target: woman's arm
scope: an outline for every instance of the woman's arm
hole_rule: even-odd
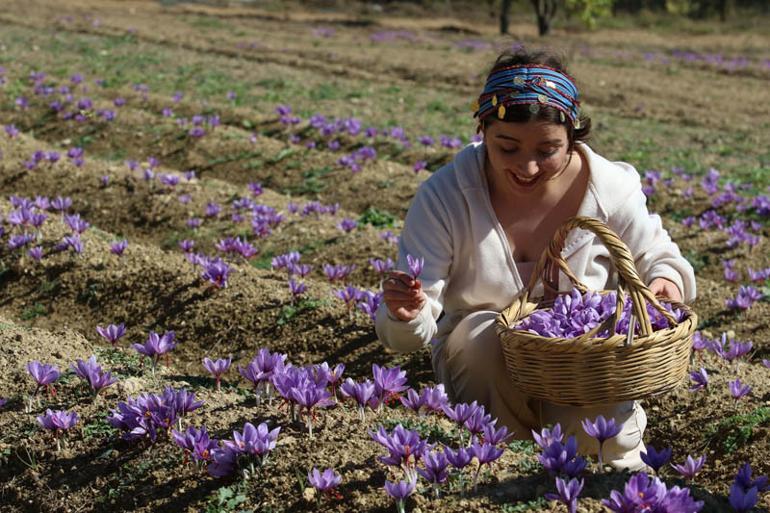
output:
[[[610,214],[610,225],[628,246],[633,256],[641,278],[655,293],[672,294],[671,285],[675,285],[684,302],[689,303],[696,298],[696,285],[694,271],[691,264],[682,256],[679,249],[662,225],[661,218],[656,214],[651,214],[647,209],[646,203],[647,199],[643,192],[640,183],[627,200],[623,202],[616,212]]]
[[[419,279],[424,297],[424,303],[414,319],[407,321],[398,320],[388,309],[384,300],[378,308],[375,326],[378,337],[386,347],[401,352],[413,351],[429,344],[437,331],[436,320],[443,309],[443,298],[452,262],[451,223],[446,206],[441,200],[440,195],[434,190],[430,181],[426,181],[420,187],[409,209],[399,241],[399,251],[396,269],[405,272],[409,271],[406,255],[424,258],[424,265]]]

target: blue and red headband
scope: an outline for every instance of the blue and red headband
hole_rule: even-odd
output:
[[[566,74],[550,67],[539,65],[514,65],[494,70],[488,77],[483,92],[474,104],[474,117],[478,117],[480,122],[495,112],[499,119],[505,119],[506,107],[512,105],[530,105],[530,109],[535,113],[540,106],[550,106],[559,110],[562,122],[569,120],[576,129],[580,129],[579,93],[572,78]]]

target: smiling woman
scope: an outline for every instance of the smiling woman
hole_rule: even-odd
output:
[[[581,454],[598,454],[598,444],[580,428],[584,418],[613,418],[619,427],[619,435],[603,444],[602,453],[615,468],[642,469],[641,455],[646,416],[638,401],[580,407],[562,406],[526,397],[510,382],[494,324],[499,311],[508,307],[529,281],[528,274],[560,225],[575,215],[596,218],[620,236],[632,252],[639,274],[651,291],[674,300],[692,301],[696,295],[693,269],[664,230],[659,217],[648,212],[639,174],[629,164],[609,161],[592,151],[585,142],[592,124],[581,112],[578,87],[557,58],[543,53],[521,52],[499,56],[473,109],[484,142],[471,144],[421,185],[408,212],[399,245],[399,260],[383,284],[384,297],[376,318],[377,334],[385,346],[397,351],[411,351],[430,344],[434,373],[454,402],[479,402],[520,438],[528,438],[531,430],[559,422],[567,434],[576,436]],[[606,246],[590,232],[579,232],[567,241],[562,256],[579,280],[592,290],[615,289],[617,282]],[[408,255],[425,259],[419,279],[409,272]],[[565,290],[569,281],[556,279],[550,285]],[[533,296],[543,295],[541,284]]]

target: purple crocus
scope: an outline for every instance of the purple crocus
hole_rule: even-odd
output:
[[[56,366],[49,364],[44,364],[38,361],[32,361],[27,364],[27,370],[36,382],[37,386],[33,395],[37,395],[37,394],[41,387],[45,387],[50,394],[55,396],[55,389],[52,384],[59,379],[60,373]]]
[[[458,470],[461,470],[467,466],[472,460],[474,456],[470,449],[461,447],[456,450],[446,447],[444,453],[449,463]]]
[[[357,227],[358,223],[357,221],[353,219],[345,218],[337,224],[337,228],[346,233],[349,233]]]
[[[332,468],[327,468],[322,472],[315,467],[308,472],[308,482],[316,489],[320,492],[327,494],[331,494],[332,490],[341,484],[342,480],[341,476]]]
[[[747,310],[751,308],[753,304],[762,298],[762,293],[757,289],[751,286],[740,286],[737,295],[733,298],[727,299],[725,303],[726,307],[733,310]]]
[[[640,456],[643,462],[653,469],[657,475],[660,469],[660,468],[669,463],[672,455],[672,448],[668,447],[658,451],[653,447],[647,444],[646,451],[641,451]]]
[[[705,454],[694,460],[691,455],[688,455],[684,464],[672,464],[672,467],[678,471],[682,476],[691,481],[701,470],[706,460]]]
[[[473,484],[474,491],[477,487],[479,474],[483,465],[489,465],[501,457],[503,453],[503,449],[489,443],[481,443],[473,442],[469,449],[478,462],[478,466],[474,475]]]
[[[363,382],[359,383],[356,382],[350,378],[347,378],[340,387],[340,391],[343,395],[354,399],[358,405],[359,415],[363,423],[365,420],[365,407],[369,405],[375,393],[375,385],[368,379]]]
[[[407,389],[406,380],[406,372],[401,370],[400,367],[388,368],[373,364],[372,369],[374,380],[375,394],[381,404],[385,403],[389,398],[397,396],[401,392]]]
[[[70,429],[78,423],[79,418],[76,412],[71,412],[60,410],[53,411],[49,409],[47,409],[44,415],[40,415],[36,419],[42,428],[53,432],[57,445],[57,451],[61,449],[59,437],[61,433]]]
[[[180,432],[175,429],[171,432],[172,438],[177,445],[185,450],[185,455],[191,455],[197,464],[204,462],[210,462],[212,459],[212,451],[218,447],[218,441],[210,438],[206,428],[203,426],[199,429],[190,426],[185,432]]]
[[[126,239],[122,239],[111,244],[110,248],[110,252],[118,256],[122,256],[124,252],[128,245],[128,241]]]
[[[707,388],[709,381],[709,376],[705,368],[702,368],[698,371],[694,371],[690,372],[689,376],[693,383],[689,389],[692,392],[700,390]]]
[[[110,324],[105,328],[101,326],[97,326],[96,329],[97,333],[114,346],[116,346],[118,340],[124,336],[126,332],[126,328],[124,323],[118,324],[120,325]]]
[[[203,358],[203,365],[205,369],[215,377],[217,391],[221,390],[220,384],[222,375],[228,371],[232,362],[232,358],[212,360],[207,357]]]
[[[650,478],[647,474],[640,472],[632,476],[626,484],[623,493],[613,490],[609,499],[602,499],[601,503],[615,513],[626,513],[642,511],[660,511],[682,513],[698,513],[705,504],[701,501],[695,501],[690,495],[690,491],[687,487],[682,489],[677,486],[667,489],[666,484],[656,477]]]
[[[85,361],[78,359],[75,364],[70,366],[71,370],[82,379],[87,382],[94,393],[94,398],[105,388],[117,382],[117,378],[111,376],[111,372],[104,372],[96,361],[96,356],[92,355],[89,359]]]
[[[388,495],[392,497],[396,502],[398,513],[404,513],[405,509],[404,503],[405,499],[415,491],[416,485],[416,475],[412,475],[408,480],[402,480],[396,483],[396,482],[385,481],[385,489]]]
[[[603,472],[602,448],[605,441],[618,435],[621,430],[621,426],[617,425],[614,418],[607,420],[600,414],[592,423],[589,419],[584,419],[582,422],[583,429],[588,435],[597,440],[599,444],[598,457],[599,470]]]
[[[736,380],[728,382],[728,386],[731,396],[737,401],[750,393],[752,389],[752,387],[748,385],[741,382],[740,379],[734,379]]]
[[[584,486],[584,480],[582,479],[573,478],[568,482],[561,478],[557,477],[555,481],[558,493],[546,493],[545,498],[549,500],[556,500],[563,503],[568,509],[569,513],[576,513],[577,509],[577,500]]]
[[[411,255],[407,255],[406,257],[408,265],[411,275],[414,280],[417,280],[422,271],[424,264],[424,257],[414,257]]]
[[[382,275],[387,272],[393,269],[395,265],[392,259],[388,258],[384,260],[374,258],[370,258],[368,261],[371,266],[377,274]]]
[[[417,473],[430,482],[433,488],[435,497],[439,499],[439,485],[447,480],[448,476],[447,468],[449,464],[444,453],[436,451],[431,451],[426,453],[422,459],[423,468],[417,468]]]
[[[206,280],[217,288],[226,288],[228,283],[228,278],[232,270],[230,266],[220,260],[207,262],[201,275],[202,279]]]
[[[406,394],[400,398],[400,402],[406,407],[412,410],[418,414],[423,404],[422,397],[414,389],[410,388],[406,390]]]
[[[307,286],[304,282],[300,282],[296,281],[292,278],[288,282],[289,288],[292,298],[292,302],[297,301],[307,290]]]
[[[176,344],[175,339],[175,332],[171,331],[167,331],[161,336],[156,333],[151,331],[146,342],[143,344],[136,343],[131,345],[137,352],[152,359],[152,369],[154,374],[160,356],[167,353],[175,348]]]

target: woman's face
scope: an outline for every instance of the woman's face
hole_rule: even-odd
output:
[[[569,143],[565,126],[543,121],[532,121],[524,123],[492,121],[485,126],[484,139],[487,149],[487,161],[495,186],[504,188],[505,192],[517,194],[529,194],[543,187],[545,183],[561,175],[570,161]]]

